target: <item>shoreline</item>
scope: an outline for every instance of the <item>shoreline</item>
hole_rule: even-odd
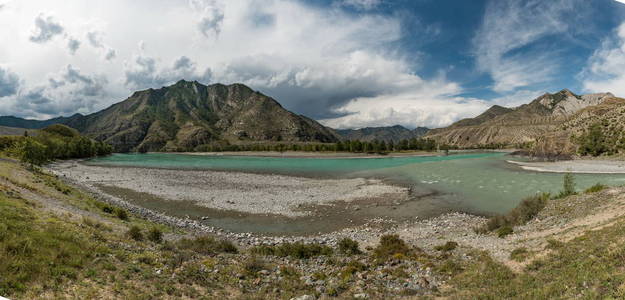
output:
[[[572,160],[552,162],[523,162],[510,160],[506,160],[507,163],[515,165],[524,170],[529,171],[548,173],[565,173],[588,174],[625,174],[625,161],[605,160]]]

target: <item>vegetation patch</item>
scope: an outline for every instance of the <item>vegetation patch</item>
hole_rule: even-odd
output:
[[[510,259],[511,259],[518,262],[522,262],[526,260],[529,257],[530,253],[528,249],[524,247],[520,247],[513,250],[510,254]]]
[[[458,243],[453,241],[449,241],[445,243],[446,244],[436,246],[434,249],[438,251],[449,252],[447,251],[452,251],[457,248],[458,244]]]
[[[189,250],[202,254],[209,255],[220,253],[238,253],[236,246],[229,241],[225,240],[218,240],[212,237],[208,236],[203,236],[192,239],[182,239],[177,243],[178,249]]]
[[[600,183],[598,183],[588,188],[583,192],[587,194],[599,192],[607,188],[607,186]]]
[[[550,199],[550,194],[546,193],[542,193],[523,199],[520,204],[505,215],[496,216],[489,219],[483,227],[477,229],[478,232],[483,233],[498,230],[505,227],[511,228],[509,229],[502,230],[502,233],[510,231],[508,234],[512,232],[512,227],[522,225],[533,219],[546,205],[548,200]]]
[[[398,255],[404,256],[408,256],[411,252],[410,247],[405,243],[406,242],[398,237],[400,235],[394,234],[392,235],[386,235],[382,236],[378,245],[373,252],[373,256],[379,259],[386,259],[394,257],[398,258]]]
[[[318,256],[329,256],[333,254],[333,249],[328,246],[314,243],[308,244],[298,242],[296,243],[285,243],[275,246],[257,246],[250,249],[249,251],[254,254],[272,256],[287,257],[287,256],[300,259],[306,259]]]
[[[362,254],[362,252],[359,248],[359,246],[358,242],[348,238],[343,238],[343,239],[339,241],[338,246],[339,252],[346,255],[355,255]]]

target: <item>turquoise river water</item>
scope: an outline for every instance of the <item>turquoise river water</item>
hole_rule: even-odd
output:
[[[411,187],[415,196],[422,195],[424,201],[415,203],[411,210],[401,210],[409,216],[429,216],[448,211],[460,211],[488,215],[505,212],[517,205],[522,198],[540,192],[550,192],[555,193],[561,189],[563,174],[526,171],[505,161],[516,159],[501,153],[469,153],[444,156],[382,157],[370,158],[296,158],[229,156],[211,156],[159,153],[148,154],[114,154],[110,156],[89,160],[90,164],[102,165],[186,169],[200,169],[278,174],[330,178],[341,178],[364,177],[378,178]],[[608,185],[625,185],[625,175],[595,174],[575,174],[577,189],[581,190],[598,182]]]

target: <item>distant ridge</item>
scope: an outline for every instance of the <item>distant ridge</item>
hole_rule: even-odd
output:
[[[424,127],[418,127],[413,130],[408,129],[400,125],[394,125],[396,126],[380,127],[369,127],[358,129],[342,129],[336,130],[343,140],[357,140],[370,142],[375,140],[388,142],[390,141],[397,142],[401,140],[414,138],[418,138],[427,133],[429,129]]]

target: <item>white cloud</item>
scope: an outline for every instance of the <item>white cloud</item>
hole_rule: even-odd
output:
[[[275,98],[288,109],[346,127],[382,123],[401,123],[409,126],[446,124],[486,107],[478,101],[460,99],[452,96],[462,90],[457,84],[443,78],[425,79],[414,72],[414,59],[393,46],[402,36],[401,21],[394,16],[382,16],[367,10],[357,15],[346,12],[343,5],[322,9],[298,1],[258,0],[233,1],[219,0],[193,0],[184,5],[174,1],[160,0],[110,0],[96,9],[83,0],[12,1],[15,10],[7,10],[0,19],[0,40],[15,41],[9,46],[0,44],[0,62],[9,66],[22,80],[21,93],[0,104],[0,114],[18,114],[31,117],[40,117],[98,110],[123,99],[137,89],[156,88],[173,83],[181,79],[227,83],[242,82]],[[28,30],[41,11],[54,11],[54,22],[62,24],[65,40],[51,39],[45,48],[30,42]],[[60,70],[68,70],[67,64],[92,81],[100,92],[86,97],[84,103],[78,98],[87,91],[77,85],[89,85],[84,81],[54,85],[50,78],[60,82]],[[82,43],[74,51],[70,43],[72,37],[80,37]],[[371,113],[381,107],[392,113],[380,117]],[[437,107],[437,113],[426,113],[427,105]],[[377,5],[379,1],[365,1],[365,8]],[[99,56],[110,61],[106,63],[92,59]],[[24,108],[18,108],[17,103],[27,103]]]
[[[531,46],[534,42],[551,35],[563,33],[571,29],[570,21],[578,22],[582,17],[583,11],[578,9],[584,4],[577,0],[568,0],[546,1],[533,0],[527,1],[512,0],[508,1],[491,1],[488,5],[480,28],[477,32],[473,42],[474,51],[476,55],[478,69],[491,75],[494,82],[493,90],[499,92],[507,92],[547,81],[557,72],[559,61],[552,51],[542,49],[537,51],[526,49],[522,51],[516,51],[524,47]],[[571,15],[575,15],[577,18],[571,19]]]
[[[586,69],[582,75],[584,78],[583,84],[585,89],[591,92],[611,92],[619,96],[625,96],[625,23],[622,23],[615,31],[614,35],[605,39],[601,46],[590,58]]]
[[[359,9],[365,10],[369,10],[375,8],[382,3],[382,0],[338,0],[337,4],[345,6],[350,6]]]
[[[45,16],[44,14],[40,14],[35,20],[35,28],[32,32],[29,38],[31,42],[38,43],[44,43],[49,41],[56,36],[63,33],[64,29],[52,16]]]

